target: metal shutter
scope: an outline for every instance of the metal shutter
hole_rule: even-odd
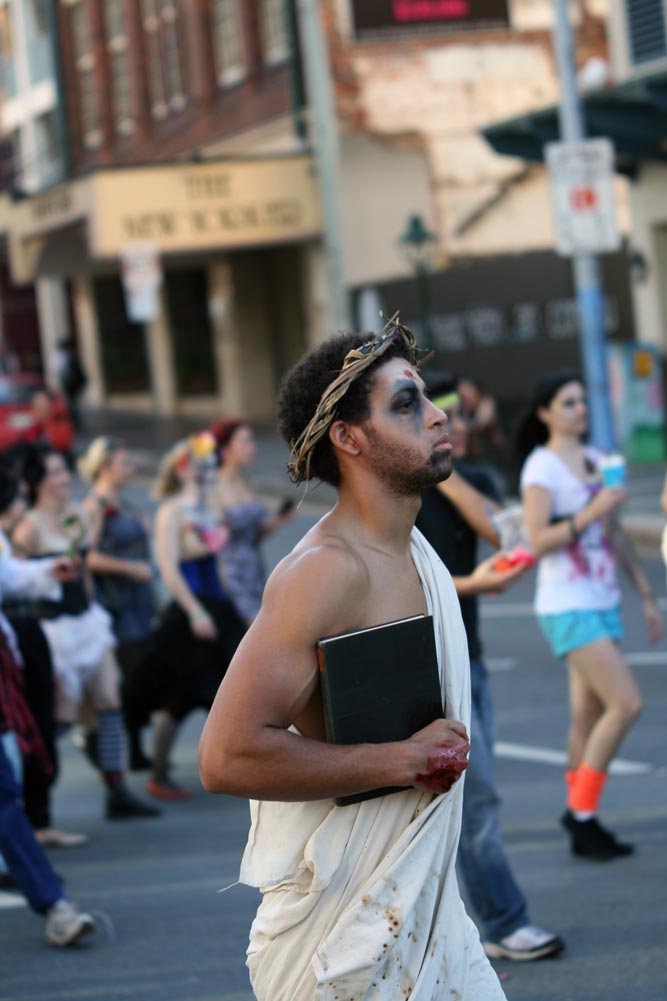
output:
[[[626,0],[627,18],[629,38],[629,47],[631,62],[635,65],[662,58],[667,56],[667,45],[665,27],[665,21],[664,0]]]

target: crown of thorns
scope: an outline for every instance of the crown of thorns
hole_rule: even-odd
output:
[[[291,443],[291,454],[287,466],[292,482],[299,484],[310,479],[310,467],[314,449],[337,416],[337,406],[355,380],[397,341],[402,341],[408,350],[410,364],[417,365],[419,361],[419,352],[414,334],[399,321],[397,313],[386,322],[382,332],[360,346],[349,351],[345,356],[339,373],[323,392],[313,416],[299,437]]]

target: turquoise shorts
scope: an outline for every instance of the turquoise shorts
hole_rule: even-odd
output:
[[[623,627],[620,606],[607,610],[586,610],[544,615],[538,615],[539,624],[555,656],[561,658],[570,652],[605,637],[618,641],[623,638]]]

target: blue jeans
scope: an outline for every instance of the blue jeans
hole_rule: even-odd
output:
[[[470,730],[471,750],[464,788],[462,825],[458,857],[460,867],[469,896],[482,924],[483,940],[498,941],[529,922],[525,899],[515,881],[503,848],[499,822],[500,800],[495,788],[493,750],[494,736],[492,703],[486,668],[482,660],[471,662],[471,725]]]
[[[62,887],[43,849],[35,837],[31,826],[21,806],[20,789],[15,779],[13,769],[0,739],[0,848],[11,874],[26,897],[32,909],[39,913],[44,913],[63,897]]]

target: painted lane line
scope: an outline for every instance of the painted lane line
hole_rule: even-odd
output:
[[[667,666],[667,651],[661,651],[656,651],[628,652],[624,654],[629,665],[635,667]]]
[[[551,765],[562,768],[567,764],[567,757],[565,751],[501,741],[497,741],[494,746],[495,756],[511,759]],[[620,775],[631,775],[648,774],[654,769],[650,763],[639,762],[622,759],[613,759],[609,770],[611,774]]]
[[[629,666],[634,667],[667,667],[667,651],[639,651],[635,652],[623,652]],[[490,672],[506,672],[515,669],[519,664],[518,658],[509,656],[507,657],[492,657],[485,660],[485,664]]]
[[[10,909],[27,906],[27,900],[21,895],[10,892],[2,891],[0,894],[0,909]]]
[[[534,608],[532,602],[518,602],[486,601],[481,604],[480,609],[482,617],[490,619],[520,617],[530,616],[535,617]],[[658,608],[662,610],[667,610],[667,597],[660,597],[657,601]]]
[[[534,617],[535,613],[532,603],[524,602],[495,602],[490,601],[481,603],[481,614],[483,618],[504,618],[529,616]]]
[[[503,672],[513,670],[517,665],[517,657],[499,657],[497,658],[490,658],[484,662],[490,672]]]

